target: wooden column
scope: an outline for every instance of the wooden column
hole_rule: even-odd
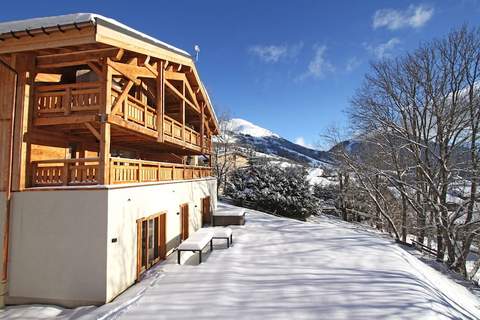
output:
[[[0,141],[0,191],[6,191],[10,183],[10,177],[11,157],[13,154],[11,143],[11,135],[13,134],[12,113],[14,108],[13,103],[15,100],[15,72],[0,64]],[[8,61],[8,66],[13,66],[16,64],[12,61]],[[0,213],[2,210],[0,207]]]
[[[162,60],[157,63],[157,69],[158,75],[156,79],[156,89],[157,93],[156,98],[156,109],[157,115],[156,124],[158,132],[158,136],[157,140],[160,142],[164,142],[164,112],[165,108],[164,85],[164,61]]]
[[[24,139],[25,135],[28,131],[30,121],[31,111],[33,108],[33,98],[32,85],[34,81],[35,57],[31,55],[17,55],[15,67],[18,72],[18,85],[16,89],[17,94],[15,110],[16,114],[15,121],[13,155],[13,173],[12,177],[13,191],[23,190],[26,186],[28,181],[27,176],[28,172],[27,168],[29,157],[29,148],[30,144]]]
[[[204,148],[204,126],[205,126],[204,122],[205,114],[205,102],[202,102],[201,107],[201,126],[200,130],[201,146],[201,151],[203,154]]]
[[[186,104],[185,99],[182,99],[182,129],[183,143],[185,147],[185,110]],[[185,82],[182,82],[183,86],[182,87],[182,94],[185,98]]]
[[[109,58],[107,58],[103,64],[104,82],[102,88],[102,102],[100,108],[100,130],[99,163],[99,169],[98,178],[99,184],[106,185],[110,183],[109,166],[110,168],[110,125],[107,120],[111,110],[111,98],[112,76],[112,71],[108,63]]]

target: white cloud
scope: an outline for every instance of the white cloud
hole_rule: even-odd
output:
[[[298,77],[297,80],[302,80],[310,77],[318,79],[322,78],[328,73],[334,72],[335,70],[334,66],[328,60],[325,55],[327,48],[324,44],[323,46],[314,46],[314,55],[308,66],[307,71]]]
[[[264,62],[269,63],[276,63],[282,60],[294,58],[298,55],[303,47],[303,42],[299,42],[299,43],[291,45],[257,45],[248,47],[248,52],[253,55],[257,57]]]
[[[390,57],[392,54],[393,48],[394,50],[396,46],[402,42],[399,39],[394,37],[387,41],[387,42],[376,45],[374,45],[364,44],[368,51],[369,51],[376,56],[375,57],[380,59]]]
[[[301,137],[297,137],[294,141],[294,143],[300,145],[304,147],[311,148],[312,148],[314,147],[310,144],[306,143],[305,139],[303,138],[305,137],[299,136]]]
[[[347,60],[346,67],[345,65],[345,70],[346,72],[350,72],[356,69],[361,63],[361,62],[358,58],[354,56]]]
[[[374,13],[373,20],[373,29],[384,27],[391,30],[395,30],[406,27],[417,28],[421,27],[431,19],[434,13],[434,8],[429,6],[423,5],[413,6],[415,5],[410,5],[407,9],[403,10],[389,9],[382,9],[378,10]]]

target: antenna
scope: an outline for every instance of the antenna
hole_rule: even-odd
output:
[[[200,49],[199,45],[195,45],[194,48],[194,49],[196,53],[196,62],[198,62],[198,60]]]

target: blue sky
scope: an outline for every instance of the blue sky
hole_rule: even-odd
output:
[[[198,65],[201,76],[209,91],[219,114],[226,109],[235,117],[241,117],[275,132],[288,139],[310,145],[318,143],[320,133],[330,126],[347,126],[347,120],[344,111],[369,66],[369,61],[401,54],[416,47],[420,42],[444,35],[452,29],[466,23],[472,26],[480,26],[480,0],[414,1],[309,1],[305,0],[287,1],[198,1],[186,0],[164,1],[43,1],[4,1],[0,15],[1,21],[79,12],[95,12],[118,20],[130,26],[190,52],[197,43],[201,49]]]

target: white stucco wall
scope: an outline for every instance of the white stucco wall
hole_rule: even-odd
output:
[[[68,306],[82,304],[101,303],[105,301],[106,290],[107,210],[107,190],[53,190],[51,191],[33,191],[17,192],[13,193],[11,235],[11,244],[9,270],[9,297],[6,303],[51,302]]]
[[[122,188],[109,190],[108,197],[108,247],[107,270],[107,301],[109,301],[135,282],[136,278],[137,240],[136,220],[140,218],[166,211],[166,231],[167,251],[170,252],[178,245],[181,225],[180,224],[179,205],[185,203],[189,203],[189,229],[191,233],[201,227],[201,199],[209,195],[212,197],[212,206],[216,207],[216,179],[203,179],[194,181],[182,181],[157,185]],[[112,238],[117,238],[117,242],[112,242]]]
[[[180,204],[189,203],[189,223],[190,233],[201,227],[201,199],[211,195],[212,207],[216,208],[216,179],[208,179],[139,186],[111,186],[106,189],[79,188],[75,190],[34,190],[14,193],[12,204],[9,273],[9,287],[7,303],[49,303],[71,306],[103,303],[111,300],[135,282],[136,278],[137,240],[136,219],[166,211],[167,249],[170,253],[178,244],[180,231]],[[112,238],[117,238],[117,242],[112,242]]]

